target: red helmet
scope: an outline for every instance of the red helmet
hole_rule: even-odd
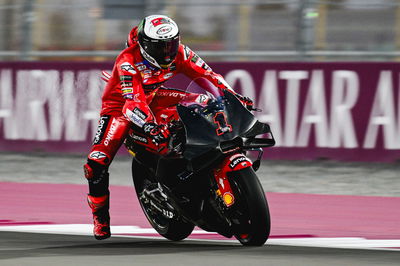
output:
[[[178,52],[180,42],[179,31],[177,24],[173,20],[166,16],[162,15],[152,15],[143,19],[138,26],[137,34],[142,56],[153,65],[159,68],[168,68],[174,60]]]

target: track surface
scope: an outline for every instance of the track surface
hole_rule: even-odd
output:
[[[272,230],[270,239],[265,246],[256,248],[243,248],[235,241],[196,230],[189,240],[176,243],[157,238],[140,210],[132,188],[123,182],[131,181],[117,172],[112,182],[119,184],[111,187],[111,209],[113,238],[103,241],[96,241],[91,235],[89,210],[85,202],[86,186],[82,180],[77,178],[71,168],[80,159],[74,157],[53,159],[45,156],[0,155],[0,265],[109,265],[113,264],[126,265],[268,265],[399,265],[400,252],[400,197],[392,197],[399,189],[398,164],[392,164],[382,168],[378,165],[366,166],[345,164],[348,181],[338,184],[336,174],[345,172],[343,165],[336,167],[328,162],[289,166],[288,162],[277,163],[275,168],[268,172],[274,177],[279,171],[296,174],[297,181],[279,174],[280,181],[272,184],[265,181],[265,172],[259,172],[262,182],[267,192],[272,218]],[[380,180],[380,186],[370,182],[371,188],[363,193],[374,196],[304,194],[309,193],[303,184],[313,179],[315,186],[309,189],[326,194],[325,189],[343,187],[344,194],[351,194],[351,187],[373,178],[367,174],[376,173],[374,181]],[[297,185],[301,193],[283,193]],[[30,163],[30,167],[16,168],[15,164],[21,165],[21,160]],[[129,169],[129,161],[123,161],[124,167]],[[72,175],[71,179],[65,180],[62,175]],[[327,169],[325,176],[321,176],[322,168]],[[357,178],[357,172],[365,174]],[[22,175],[29,176],[24,179],[18,177]],[[364,194],[356,191],[352,194]]]
[[[362,250],[313,248],[278,246],[265,246],[254,248],[244,248],[236,244],[216,242],[205,242],[188,240],[183,242],[176,243],[160,240],[133,238],[114,238],[107,241],[94,241],[90,236],[80,236],[18,233],[0,233],[1,240],[0,245],[0,265],[129,265],[242,265],[325,265],[399,265],[400,252]]]

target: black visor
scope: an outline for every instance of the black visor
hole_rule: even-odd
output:
[[[158,40],[143,38],[141,41],[142,48],[152,57],[155,59],[158,64],[162,67],[167,66],[171,64],[175,58],[178,52],[179,46],[179,36],[175,36],[174,38],[163,40]]]

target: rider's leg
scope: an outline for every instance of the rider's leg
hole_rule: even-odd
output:
[[[109,197],[109,192],[108,188],[109,184],[109,177],[108,168],[114,157],[129,131],[130,126],[130,122],[126,120],[123,116],[111,116],[107,115],[100,118],[98,127],[91,151],[88,156],[87,162],[84,166],[85,177],[88,181],[89,186],[88,203],[92,211],[94,226],[94,235],[96,239],[104,239],[110,237]]]

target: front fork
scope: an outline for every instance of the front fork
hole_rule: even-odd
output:
[[[231,206],[235,203],[235,197],[230,184],[227,173],[240,170],[245,168],[252,167],[252,163],[251,160],[241,153],[236,153],[225,158],[223,162],[214,170],[214,176],[217,182],[218,188],[216,192],[217,196],[221,197],[223,202],[228,209]]]

